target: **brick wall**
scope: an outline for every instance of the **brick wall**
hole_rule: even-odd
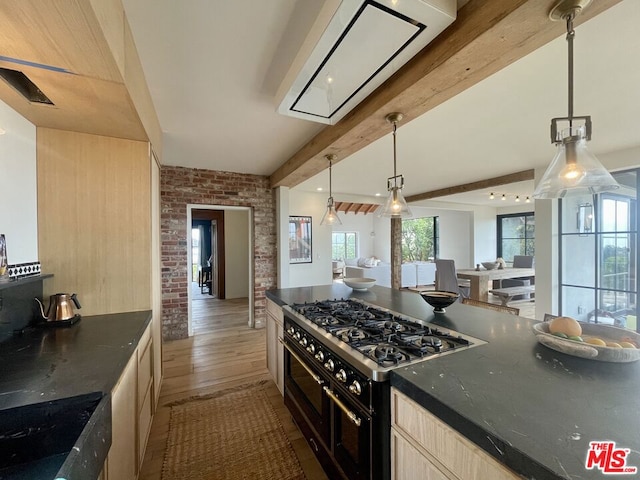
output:
[[[265,325],[266,304],[265,291],[276,286],[276,243],[275,200],[267,177],[226,172],[179,167],[163,166],[161,172],[161,245],[162,265],[163,339],[170,340],[188,337],[188,291],[187,204],[251,207],[253,213],[254,255],[254,319]]]

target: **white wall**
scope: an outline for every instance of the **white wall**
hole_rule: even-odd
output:
[[[496,209],[493,207],[475,207],[473,213],[473,225],[472,229],[473,241],[473,259],[471,267],[479,263],[496,259],[497,255],[497,240]]]
[[[249,212],[246,210],[231,210],[227,209],[224,213],[225,269],[225,299],[240,298],[246,298],[249,294],[249,253],[250,249],[249,242]]]
[[[289,192],[288,212],[281,211],[280,214],[282,219],[288,222],[288,216],[312,216],[312,262],[303,264],[288,264],[289,278],[289,284],[282,288],[330,284],[332,280],[331,235],[332,230],[331,226],[321,226],[320,223],[326,207],[326,194],[313,193],[291,190]],[[280,253],[288,258],[288,248],[286,252]]]
[[[8,263],[13,264],[38,261],[37,222],[37,184],[36,161],[36,127],[0,100],[0,127],[7,132],[0,136],[0,183],[2,187],[2,200],[0,204],[0,234],[5,234],[6,239]]]
[[[339,212],[339,217],[343,225],[334,225],[332,231],[335,232],[357,232],[358,242],[358,248],[357,257],[367,257],[376,256],[380,258],[374,248],[375,233],[374,230],[374,222],[375,214],[370,214],[366,215],[362,214],[347,213]]]
[[[414,218],[439,216],[440,240],[440,258],[447,258],[455,260],[457,268],[470,268],[473,262],[472,255],[473,249],[471,240],[473,236],[473,212],[414,206],[410,206]],[[374,228],[376,233],[374,241],[374,249],[375,255],[385,262],[390,262],[391,243],[390,234],[390,218],[374,218]]]

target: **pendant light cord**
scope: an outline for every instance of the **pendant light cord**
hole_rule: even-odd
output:
[[[394,165],[394,178],[397,177],[396,166],[396,138],[397,122],[393,121],[393,149],[394,157],[393,155]],[[394,180],[395,183],[398,180]]]
[[[577,11],[573,10],[571,12],[567,13],[566,18],[567,34],[566,38],[568,45],[568,111],[569,127],[572,128],[573,124],[574,104],[573,97],[574,97],[573,90],[573,83],[574,71],[573,60],[574,54],[573,41],[575,36],[575,32],[573,24]]]
[[[330,157],[329,160],[329,174],[330,192],[330,198],[332,198],[332,161]]]

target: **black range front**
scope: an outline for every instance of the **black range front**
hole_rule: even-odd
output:
[[[315,454],[330,478],[361,479],[390,479],[389,445],[390,423],[389,399],[390,391],[388,382],[375,382],[354,368],[339,355],[317,339],[285,313],[284,343],[285,351],[285,403]]]
[[[390,479],[390,401],[389,372],[396,368],[485,342],[450,331],[358,301],[343,299],[284,306],[284,336],[282,340],[285,356],[285,403],[318,459],[330,478],[385,480]]]

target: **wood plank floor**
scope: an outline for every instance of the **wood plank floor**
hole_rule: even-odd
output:
[[[186,339],[164,343],[163,348],[164,377],[157,410],[154,417],[150,435],[139,477],[142,480],[160,480],[168,432],[170,409],[166,405],[177,400],[210,393],[248,383],[264,380],[270,380],[268,388],[269,397],[308,479],[313,480],[327,479],[324,473],[289,414],[278,391],[269,374],[266,365],[266,346],[265,329],[248,329],[248,299],[219,300],[207,294],[202,294],[195,283],[192,292],[192,315],[194,336]]]

